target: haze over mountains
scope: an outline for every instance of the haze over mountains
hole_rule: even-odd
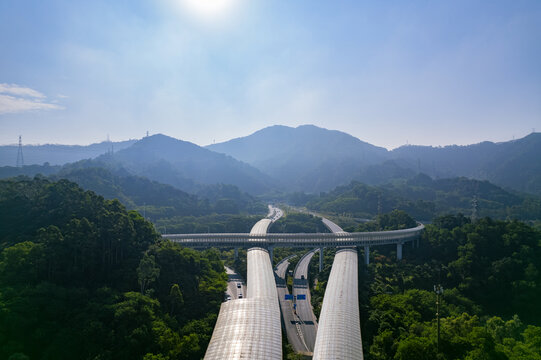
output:
[[[172,138],[164,135],[159,134],[144,138],[127,148],[112,154],[103,155],[95,159],[111,166],[117,165],[123,167],[131,173],[174,186],[186,191],[193,192],[197,190],[197,184],[214,184],[219,183],[235,185],[247,192],[254,193],[264,193],[272,188],[272,179],[253,167],[229,156],[211,151],[192,143]]]
[[[327,191],[338,185],[349,183],[353,179],[372,184],[381,184],[397,178],[410,178],[421,171],[435,178],[444,178],[462,176],[491,181],[499,185],[536,194],[541,194],[541,133],[533,133],[521,139],[499,143],[485,142],[473,145],[436,147],[406,145],[391,151],[365,143],[343,132],[326,130],[310,125],[294,128],[279,126],[268,127],[249,136],[235,139],[222,143],[208,146],[209,149],[225,153],[246,162],[262,171],[283,181],[286,187],[291,190],[311,192]]]
[[[268,127],[246,137],[234,139],[227,142],[211,145],[206,148],[230,155],[255,167],[268,175],[278,179],[288,189],[296,191],[316,192],[331,189],[338,185],[349,182],[354,176],[353,170],[382,162],[385,158],[387,150],[367,143],[343,132],[324,129],[311,125],[306,125],[295,128],[284,126],[276,126]]]
[[[384,184],[397,179],[409,179],[421,172],[436,178],[445,178],[461,176],[491,181],[495,184],[541,196],[541,134],[533,133],[521,139],[500,143],[485,142],[473,145],[437,147],[408,145],[391,151],[369,144],[343,132],[324,129],[311,125],[295,127],[275,126],[262,129],[251,135],[204,147],[163,135],[148,136],[136,142],[131,141],[114,144],[115,152],[111,154],[107,143],[95,144],[85,147],[68,147],[60,145],[48,145],[41,148],[44,153],[40,155],[39,161],[60,164],[85,158],[95,158],[93,162],[80,164],[75,166],[92,167],[106,166],[111,169],[122,169],[128,173],[172,185],[182,190],[194,193],[203,185],[222,183],[236,185],[243,191],[253,194],[267,194],[276,191],[301,191],[312,193],[327,191],[356,180],[370,184]],[[12,147],[2,146],[0,150],[0,165],[13,165],[16,155]],[[24,151],[26,165],[38,158],[26,154],[38,151],[38,147],[24,146]],[[16,169],[4,167],[0,175],[4,176],[17,174]],[[28,173],[24,167],[20,173]]]
[[[137,139],[117,142],[105,141],[85,146],[81,145],[59,145],[55,144],[35,145],[23,145],[24,163],[30,165],[42,164],[47,162],[51,165],[61,165],[83,159],[93,158],[108,152],[121,150],[130,146],[137,142]],[[16,163],[18,149],[18,145],[5,145],[0,147],[0,166],[14,166]]]

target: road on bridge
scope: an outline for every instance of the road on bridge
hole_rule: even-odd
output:
[[[283,323],[287,334],[288,341],[292,346],[293,350],[307,355],[311,355],[312,350],[310,350],[302,335],[299,318],[293,313],[293,302],[290,300],[285,300],[285,294],[289,295],[289,291],[286,282],[286,273],[290,263],[289,259],[296,255],[292,255],[284,259],[277,264],[275,268],[275,273],[276,283]]]
[[[305,342],[308,348],[309,352],[313,352],[317,331],[317,320],[313,312],[310,293],[308,277],[308,270],[311,259],[319,249],[313,250],[304,255],[298,263],[294,271],[293,294],[297,299],[299,295],[304,295],[305,300],[297,300],[296,303],[296,313],[300,328]]]
[[[228,278],[228,285],[226,293],[230,296],[230,300],[234,300],[240,298],[239,295],[245,296],[246,292],[246,285],[244,280],[241,275],[237,273],[232,269],[224,265]],[[240,283],[240,289],[239,285]]]

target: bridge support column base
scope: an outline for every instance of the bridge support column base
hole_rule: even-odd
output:
[[[322,272],[323,268],[324,253],[323,252],[324,248],[322,246],[319,250],[319,272]]]
[[[370,253],[369,246],[365,246],[364,249],[364,259],[365,265],[369,265],[369,255]]]
[[[402,250],[403,244],[399,243],[398,245],[397,243],[397,260],[402,260]]]

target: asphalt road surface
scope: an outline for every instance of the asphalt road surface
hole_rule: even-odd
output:
[[[228,278],[228,284],[226,293],[231,297],[231,300],[238,299],[240,294],[245,298],[246,290],[246,286],[245,282],[242,277],[238,274],[231,268],[225,267]],[[241,288],[237,288],[239,283],[241,284]]]
[[[289,266],[289,257],[276,264],[275,271],[275,276],[283,323],[287,335],[288,341],[292,346],[295,351],[308,355],[311,355],[311,351],[305,342],[300,329],[300,322],[298,317],[293,313],[293,302],[290,300],[285,300],[285,295],[290,293],[286,285],[286,272]]]
[[[308,352],[313,352],[317,331],[317,321],[312,308],[311,303],[310,292],[308,280],[308,269],[311,259],[318,250],[312,250],[301,258],[297,265],[294,273],[293,294],[298,299],[298,295],[305,295],[306,300],[297,300],[296,303],[296,314],[304,340],[308,348]]]

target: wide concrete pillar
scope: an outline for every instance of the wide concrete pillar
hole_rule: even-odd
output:
[[[397,246],[397,258],[398,260],[402,260],[402,249],[403,245],[402,243],[398,243]]]
[[[369,251],[369,246],[365,246],[364,249],[364,254],[365,260],[364,258],[365,265],[369,265],[369,255],[370,249]]]
[[[322,272],[323,268],[323,249],[324,249],[322,246],[319,250],[319,272]]]

